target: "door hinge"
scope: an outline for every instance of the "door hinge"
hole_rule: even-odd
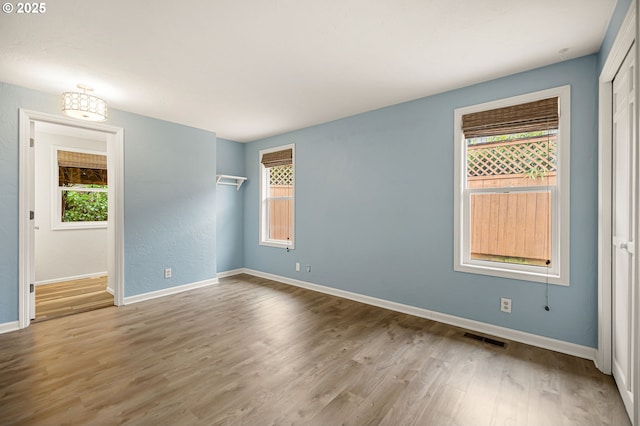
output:
[[[34,147],[35,140],[33,139],[35,138],[30,138],[30,147]]]
[[[35,215],[34,211],[30,211],[29,216],[30,220],[34,220],[35,216]]]
[[[34,284],[32,284],[34,283],[30,284],[30,293],[34,293]]]

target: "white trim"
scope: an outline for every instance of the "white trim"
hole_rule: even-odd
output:
[[[106,290],[106,291],[112,295],[114,295],[114,290],[111,288],[107,287]]]
[[[390,301],[324,286],[250,269],[244,269],[244,273],[319,292],[390,310],[436,321],[455,326],[538,347],[594,361],[596,350],[593,348],[559,340],[477,321]]]
[[[295,250],[295,224],[296,176],[295,153],[295,144],[289,144],[265,149],[259,151],[258,167],[259,171],[259,245],[290,250]],[[292,148],[292,161],[293,177],[292,194],[291,198],[293,203],[291,221],[292,219],[291,237],[290,241],[276,240],[268,239],[266,226],[267,216],[265,212],[266,208],[266,198],[264,194],[264,183],[267,178],[267,170],[262,163],[262,156],[267,153],[286,150]]]
[[[124,305],[133,304],[166,296],[213,285],[218,284],[218,279],[216,278],[211,279],[164,289],[145,293],[138,295],[126,297],[124,299]]]
[[[571,87],[567,85],[455,109],[454,116],[454,271],[486,275],[566,286],[570,285],[570,177],[571,129],[570,111],[571,99]],[[468,203],[469,191],[466,187],[466,157],[461,123],[463,115],[474,112],[493,109],[535,101],[551,97],[559,97],[559,122],[557,138],[557,148],[558,162],[557,183],[552,201],[552,237],[552,262],[553,270],[548,273],[540,273],[540,267],[516,267],[510,264],[475,260],[469,261],[469,238],[465,238],[465,230],[470,224]]]
[[[612,82],[634,41],[636,34],[636,6],[634,0],[631,4],[606,60],[599,78],[599,107],[598,121],[599,135],[598,158],[598,330],[598,347],[595,363],[598,369],[605,374],[611,374],[612,360],[612,293],[611,272],[612,250],[611,246],[612,200],[611,188],[612,184],[612,111],[613,107],[612,90]]]
[[[114,289],[114,304],[118,306],[123,304],[124,292],[124,173],[124,132],[122,128],[50,114],[23,109],[19,109],[19,275],[18,281],[19,289],[19,327],[24,328],[30,325],[31,313],[29,291],[29,273],[32,267],[29,257],[29,249],[32,242],[29,239],[30,220],[28,219],[30,207],[30,176],[34,172],[30,170],[28,161],[29,153],[29,141],[31,137],[31,122],[44,122],[97,131],[106,133],[108,164],[108,174],[110,178],[109,193],[109,225],[108,236],[109,242],[108,265],[109,287]]]
[[[105,272],[100,272],[84,274],[66,277],[52,279],[39,281],[35,282],[36,286],[46,285],[56,283],[75,280],[90,278],[95,278],[108,275],[108,271],[103,271]]]
[[[217,277],[220,278],[224,278],[240,274],[245,273],[246,269],[247,268],[238,268],[240,269],[231,270],[220,272],[217,273]]]
[[[20,322],[18,321],[11,321],[13,322],[1,323],[0,326],[0,334],[6,333],[19,330],[20,328]]]

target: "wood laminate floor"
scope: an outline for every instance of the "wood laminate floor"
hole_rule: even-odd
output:
[[[612,378],[597,372],[593,362],[513,342],[502,348],[462,336],[466,330],[242,274],[221,280],[218,285],[127,306],[102,309],[31,325],[28,329],[0,335],[0,424],[49,425],[63,424],[200,425],[501,425],[630,425]]]
[[[115,305],[113,295],[107,292],[107,276],[98,277],[87,278],[51,284],[37,286],[35,290],[36,292],[36,316],[35,321],[41,321],[107,307]]]

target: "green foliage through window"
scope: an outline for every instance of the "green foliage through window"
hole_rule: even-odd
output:
[[[107,186],[97,185],[86,185],[82,188],[78,188],[77,190],[63,189],[62,194],[62,222],[96,222],[107,221],[108,217],[108,197],[106,191],[83,191],[84,188],[100,188],[106,190]]]

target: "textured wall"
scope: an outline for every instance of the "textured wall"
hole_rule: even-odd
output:
[[[626,15],[633,0],[618,0],[614,11],[610,21],[598,54],[598,74],[602,71],[608,55],[612,47],[621,25],[623,22]]]
[[[216,215],[217,227],[217,272],[228,271],[244,267],[244,256],[243,252],[244,244],[244,192],[248,186],[255,183],[246,181],[238,192],[235,187],[223,185],[217,187]],[[238,176],[245,176],[244,151],[245,144],[218,138],[217,143],[217,173]]]
[[[582,58],[308,128],[248,144],[246,148],[246,170],[250,181],[257,182],[259,149],[292,143],[296,143],[296,248],[292,252],[258,245],[258,184],[248,186],[245,195],[245,265],[250,268],[405,304],[592,347],[596,346],[597,302],[596,262],[597,258],[597,171],[596,55]],[[453,143],[453,115],[456,108],[564,85],[571,84],[571,283],[569,287],[551,286],[549,290],[551,311],[545,312],[545,284],[453,272]],[[499,297],[512,298],[513,314],[504,314],[499,311]],[[312,265],[312,272],[295,272],[294,262]]]
[[[110,110],[109,125],[124,128],[124,252],[125,297],[180,285],[215,278],[216,251],[215,226],[216,191],[215,187],[216,161],[216,138],[214,133],[116,110]],[[0,83],[0,324],[18,320],[18,109],[22,108],[59,115],[59,96]],[[173,278],[166,280],[162,277],[164,267],[173,267]]]

